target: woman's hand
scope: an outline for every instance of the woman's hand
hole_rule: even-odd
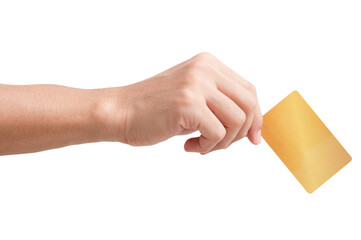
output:
[[[230,69],[209,53],[200,53],[192,58],[168,70],[146,80],[125,87],[108,89],[108,96],[113,96],[111,105],[107,100],[104,108],[108,110],[107,117],[110,113],[111,124],[117,135],[116,140],[135,146],[150,145],[161,142],[173,136],[187,134],[199,130],[202,136],[188,139],[185,144],[185,150],[191,152],[199,152],[204,154],[214,150],[227,148],[232,143],[246,136],[254,144],[260,143],[261,139],[262,116],[256,94],[255,87],[236,73]]]

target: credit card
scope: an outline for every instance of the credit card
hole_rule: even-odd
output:
[[[351,161],[351,157],[321,120],[297,91],[294,91],[263,116],[262,136],[268,144],[291,172],[305,189],[309,194],[314,191],[348,163]]]

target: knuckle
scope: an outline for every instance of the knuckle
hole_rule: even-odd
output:
[[[248,87],[249,91],[253,94],[256,95],[257,93],[256,87],[252,84],[250,83],[249,82]]]
[[[205,61],[200,58],[196,58],[196,59],[193,60],[195,61],[192,61],[187,64],[186,69],[190,72],[194,72],[199,73],[206,67],[207,63],[207,61]]]
[[[214,132],[211,140],[216,141],[214,142],[219,142],[225,137],[226,133],[226,132],[225,128],[221,127],[223,128],[219,128],[215,131]]]
[[[236,128],[240,128],[244,123],[246,119],[246,116],[244,112],[242,111],[241,111],[237,114],[235,114],[231,120],[231,125],[230,127]]]
[[[261,113],[259,112],[258,111],[255,115],[255,117],[260,124],[262,125],[263,121],[263,117]]]
[[[184,74],[182,81],[183,85],[187,87],[192,86],[194,86],[198,84],[202,74],[204,68],[203,63],[195,62],[190,62],[186,67],[185,65]]]
[[[257,91],[255,86],[253,84],[246,80],[244,80],[244,87],[251,93],[255,95],[256,95]]]
[[[243,111],[239,111],[241,112],[238,114],[238,120],[241,126],[242,125],[243,125],[246,120],[246,115]]]
[[[200,148],[200,152],[203,153],[207,153],[212,150],[213,146],[209,143],[208,144],[204,144],[202,145],[201,143]]]
[[[203,76],[206,76],[209,69],[211,63],[213,59],[215,59],[210,53],[202,52],[193,57],[184,67],[184,75],[185,75],[184,79],[185,83],[196,84],[194,83],[199,83]]]
[[[178,94],[178,98],[176,98],[176,106],[180,107],[189,106],[193,104],[194,104],[195,100],[195,96],[193,92],[189,89],[185,88],[182,89],[181,88]]]
[[[247,105],[245,110],[246,110],[247,113],[254,112],[255,108],[256,110],[257,104],[257,100],[255,96],[253,95],[252,95],[248,98],[247,103]]]
[[[196,55],[194,57],[195,60],[206,61],[211,60],[215,58],[211,53],[207,52],[201,52]]]

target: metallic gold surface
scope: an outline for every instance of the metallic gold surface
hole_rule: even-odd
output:
[[[351,157],[328,129],[297,91],[294,91],[263,116],[263,121],[262,136],[269,145],[287,167],[306,190],[307,192],[311,193],[324,183],[344,166],[351,161]]]

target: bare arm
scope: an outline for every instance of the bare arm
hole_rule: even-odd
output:
[[[122,87],[86,90],[54,85],[37,85],[17,86],[0,84],[0,155],[34,152],[76,144],[103,141],[116,141],[136,146],[150,145],[158,143],[176,135],[186,134],[199,130],[201,135],[195,138],[188,139],[184,146],[186,151],[203,153],[226,148],[235,141],[247,136],[252,143],[257,144],[261,141],[260,131],[262,126],[262,118],[254,86],[224,65],[219,60],[207,53],[202,53],[168,70],[146,80],[127,86]]]
[[[33,152],[70,145],[90,142],[110,140],[116,140],[115,134],[111,131],[110,127],[105,120],[107,111],[101,112],[102,104],[106,104],[106,98],[104,89],[94,90],[86,90],[54,85],[30,85],[24,86],[6,85],[0,84],[0,155]]]

